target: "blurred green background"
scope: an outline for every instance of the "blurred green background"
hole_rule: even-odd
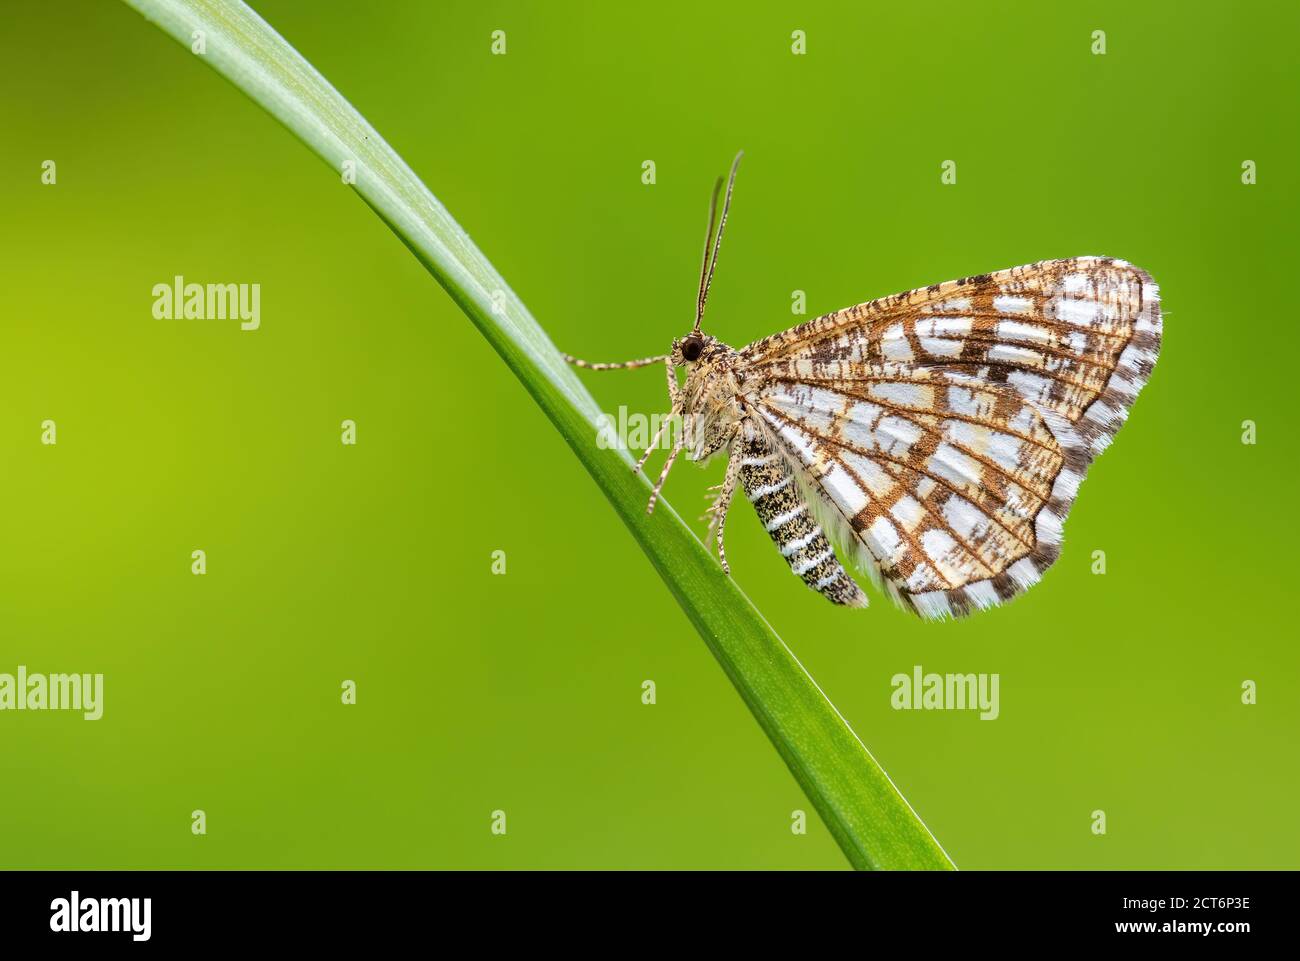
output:
[[[0,278],[0,672],[104,672],[104,719],[55,712],[0,712],[0,864],[11,867],[843,868],[844,859],[701,642],[584,471],[501,362],[416,261],[330,169],[191,53],[118,3],[8,0],[0,41]],[[258,2],[253,5],[361,110],[458,218],[564,350],[610,360],[656,353],[689,325],[708,190],[738,147],[747,150],[706,327],[736,346],[792,324],[791,291],[807,291],[808,316],[916,286],[1047,258],[1100,253],[1135,261],[1161,282],[1167,314],[1164,355],[1114,447],[1094,467],[1066,527],[1066,552],[1044,582],[1012,605],[958,623],[923,624],[877,595],[868,611],[837,611],[795,581],[742,500],[729,525],[729,557],[738,578],[962,868],[1299,867],[1297,653],[1294,622],[1295,318],[1297,7],[1290,3],[802,5]],[[1002,716],[891,710],[889,678],[919,663],[929,672],[999,672]],[[151,288],[180,274],[190,281],[261,284],[261,330],[243,333],[236,322],[154,320]],[[606,411],[665,409],[663,377],[654,371],[583,375]],[[666,494],[690,518],[724,466],[676,469]],[[339,443],[342,419],[358,422],[358,446]],[[808,835],[791,834],[792,810],[810,811]],[[58,422],[58,446],[39,443],[43,420]],[[208,552],[208,574],[190,574],[192,550]],[[340,704],[342,680],[358,682],[358,704]],[[1258,705],[1240,703],[1243,680],[1258,682]],[[207,812],[207,836],[190,833],[192,810]],[[643,680],[657,682],[658,704],[641,704]],[[507,31],[507,55],[489,53],[496,29]],[[939,183],[946,159],[957,161],[957,185]],[[1245,419],[1258,422],[1258,444],[1240,442]],[[509,818],[505,837],[488,830],[496,809]],[[40,183],[45,159],[57,162],[57,185]],[[1095,809],[1107,811],[1107,835],[1090,832]],[[1107,574],[1091,574],[1092,551],[1106,551]],[[794,29],[806,30],[807,54],[791,54]],[[1246,159],[1258,164],[1258,184],[1241,184]]]

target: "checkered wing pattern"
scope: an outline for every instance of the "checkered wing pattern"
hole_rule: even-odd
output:
[[[1035,264],[924,288],[829,314],[744,348],[745,395],[775,449],[792,462],[841,535],[863,549],[867,567],[900,602],[927,617],[958,615],[1008,599],[1032,585],[1059,555],[1063,524],[1090,462],[1112,439],[1157,360],[1161,326],[1158,290],[1146,273],[1119,260],[1077,258]]]

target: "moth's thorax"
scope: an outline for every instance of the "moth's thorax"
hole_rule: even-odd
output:
[[[734,434],[734,427],[741,413],[739,385],[735,367],[739,352],[709,335],[697,334],[674,343],[674,360],[683,359],[687,372],[683,392],[683,417],[686,447],[692,460],[704,461],[727,444]],[[693,339],[701,346],[698,358],[692,362],[684,361],[682,346]]]

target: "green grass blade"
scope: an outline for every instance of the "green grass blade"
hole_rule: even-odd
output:
[[[952,868],[950,860],[855,734],[758,611],[667,503],[661,502],[653,516],[645,515],[648,481],[631,471],[629,454],[597,445],[598,407],[525,307],[431,192],[358,112],[295,50],[251,9],[235,0],[123,0],[192,51],[200,34],[204,51],[199,56],[294,133],[340,176],[345,160],[355,163],[355,189],[426,267],[494,347],[556,427],[615,508],[691,620],[855,868]]]

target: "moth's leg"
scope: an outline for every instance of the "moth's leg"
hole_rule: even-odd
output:
[[[676,370],[670,355],[665,355],[663,359],[665,363],[668,390],[672,407],[679,412],[684,410],[684,403],[683,392],[677,383]]]
[[[704,497],[710,501],[710,505],[702,515],[698,519],[701,521],[708,521],[714,512],[717,499],[717,493],[723,489],[723,483],[706,486]]]
[[[595,362],[589,362],[567,354],[562,354],[564,360],[568,363],[578,367],[593,370],[634,369],[665,361],[669,362],[671,370],[671,355],[659,355],[622,362],[611,363]]]
[[[671,403],[671,409],[661,420],[659,427],[654,438],[634,467],[634,472],[641,470],[650,454],[656,447],[665,430],[669,429],[672,419],[677,416],[684,416],[684,399],[683,392],[677,382],[674,364],[670,355],[665,355],[663,359],[665,364],[667,385]],[[654,498],[650,501],[652,510]]]
[[[674,404],[674,408],[661,418],[658,430],[632,469],[634,473],[641,471],[652,452],[656,449],[660,440],[672,419],[678,412],[678,407]]]
[[[647,508],[647,514],[653,513],[654,507],[670,469],[674,461],[683,448],[683,440],[679,434],[665,463],[650,496]]]
[[[667,374],[667,382],[671,403],[671,410],[661,418],[659,427],[654,437],[634,467],[634,472],[640,472],[651,453],[657,446],[664,433],[669,427],[673,418],[683,413],[683,402],[682,391],[677,383],[675,371],[671,356],[664,356],[664,360]]]
[[[724,540],[725,525],[729,506],[740,478],[741,463],[742,459],[738,451],[733,448],[729,456],[725,477],[718,496],[709,510],[712,515],[708,531],[709,536],[716,535],[716,542],[720,563],[724,573],[730,574],[729,566],[726,558]]]
[[[669,392],[672,408],[662,420],[655,435],[633,468],[634,473],[641,471],[649,457],[656,448],[671,419],[682,412],[681,390],[677,383],[671,355],[659,355],[615,363],[591,362],[563,353],[562,357],[567,363],[581,368],[593,370],[634,369],[661,362],[665,363]],[[655,498],[651,498],[651,511]]]

